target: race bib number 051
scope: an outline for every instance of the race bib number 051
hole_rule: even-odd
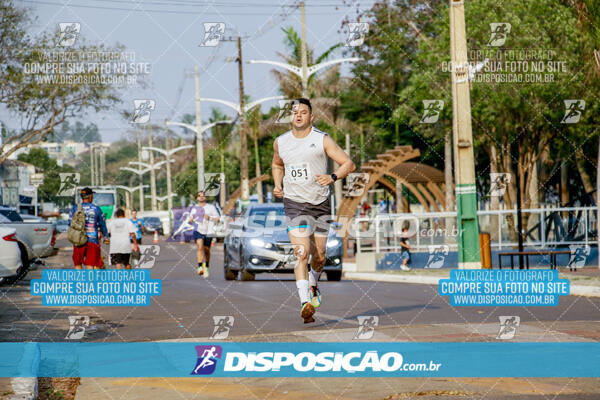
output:
[[[308,163],[301,163],[297,164],[293,164],[288,166],[288,176],[291,181],[295,183],[302,183],[310,181],[312,179],[311,174],[310,168]]]

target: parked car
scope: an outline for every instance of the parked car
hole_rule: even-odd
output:
[[[56,228],[58,233],[62,233],[67,232],[68,228],[69,228],[69,224],[68,220],[57,220],[56,223]]]
[[[242,216],[229,224],[229,228],[224,243],[224,266],[225,280],[235,280],[240,273],[242,280],[253,280],[256,273],[265,272],[292,273],[295,263],[295,258],[293,254],[293,248],[289,240],[286,228],[286,222],[282,203],[271,203],[267,204],[250,204]],[[329,281],[340,281],[342,274],[342,239],[330,228],[326,251],[326,260],[324,270]]]
[[[28,214],[19,214],[23,222],[43,222],[44,220],[40,217]]]
[[[147,233],[155,234],[153,233],[157,230],[159,235],[164,235],[164,232],[162,222],[158,217],[145,217],[142,219],[144,227]]]
[[[22,218],[16,210],[8,207],[0,206],[0,227],[12,228],[16,229],[16,234],[18,241],[24,245],[28,259],[31,260],[56,254],[56,250],[54,246],[56,242],[56,226],[54,222],[50,222],[44,221],[40,222],[34,221],[28,222],[24,222]]]
[[[23,278],[27,273],[29,269],[29,260],[24,245],[18,241],[16,234],[16,229],[13,228],[0,226],[0,285],[13,283]]]

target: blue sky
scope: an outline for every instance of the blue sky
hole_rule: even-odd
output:
[[[241,0],[203,1],[181,0],[149,0],[141,1],[97,0],[20,0],[17,5],[28,7],[38,18],[31,32],[57,29],[60,22],[79,22],[81,26],[80,36],[88,42],[112,45],[119,43],[135,53],[136,62],[150,62],[151,70],[148,80],[150,87],[144,90],[138,86],[127,87],[123,93],[123,102],[118,109],[133,109],[133,99],[155,99],[156,108],[152,115],[152,122],[161,122],[167,117],[178,121],[184,113],[195,114],[193,76],[186,78],[179,100],[178,91],[184,77],[184,71],[192,71],[196,63],[207,70],[201,73],[200,88],[202,96],[238,101],[237,64],[225,59],[237,55],[236,45],[232,42],[223,43],[218,47],[198,47],[204,35],[204,22],[225,22],[227,29],[226,34],[234,35],[238,32],[247,37],[243,44],[243,56],[245,60],[256,59],[281,60],[277,53],[284,51],[282,27],[293,26],[299,33],[301,17],[297,1]],[[307,42],[318,54],[336,43],[346,39],[346,29],[342,27],[342,20],[356,21],[357,4],[340,0],[306,1]],[[270,65],[244,64],[245,92],[253,99],[279,95],[277,84],[272,77]],[[96,122],[105,141],[114,141],[122,137],[130,125],[115,111],[98,114],[92,112],[80,119],[85,122]],[[13,129],[18,128],[18,120],[2,112],[0,116]],[[211,107],[221,107],[208,103],[202,103],[203,120],[207,118]],[[357,3],[360,10],[371,8],[374,0]],[[223,107],[222,111],[233,117],[233,111]],[[271,102],[263,106],[263,110],[275,104]],[[342,49],[335,56],[342,57]]]

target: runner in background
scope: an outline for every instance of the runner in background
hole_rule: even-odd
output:
[[[80,195],[82,199],[81,206],[85,214],[85,228],[88,239],[87,243],[81,246],[74,246],[72,259],[76,269],[81,269],[84,264],[89,269],[100,269],[103,265],[103,261],[101,255],[101,251],[100,242],[103,236],[108,236],[107,228],[102,211],[97,205],[93,204],[93,191],[88,186],[81,190]],[[71,223],[71,219],[79,207],[75,203],[70,212],[69,221],[69,226]]]
[[[137,244],[140,245],[142,244],[142,235],[145,231],[145,229],[143,224],[141,220],[137,218],[137,211],[138,210],[134,209],[131,212],[131,218],[130,220],[133,224],[136,229],[136,236]]]
[[[197,270],[197,274],[208,278],[209,274],[208,267],[205,256],[205,247],[210,246],[211,240],[210,238],[200,232],[203,226],[205,219],[209,218],[205,213],[204,207],[206,204],[206,199],[203,192],[199,191],[197,194],[197,204],[190,207],[189,212],[188,221],[193,227],[193,238],[196,244],[197,248],[196,256],[198,265]]]
[[[116,212],[116,217],[109,222],[108,231],[110,235],[110,263],[118,269],[122,269],[124,267],[127,269],[131,269],[131,264],[130,259],[132,251],[132,246],[134,251],[139,252],[139,246],[136,237],[136,228],[130,220],[125,218],[125,213],[123,209],[118,209]]]
[[[198,233],[204,237],[203,243],[204,257],[207,270],[210,266],[210,260],[212,244],[215,239],[215,224],[220,221],[220,215],[216,207],[212,204],[206,202],[205,192],[201,191],[197,195],[198,204],[204,208],[204,220],[198,225]]]

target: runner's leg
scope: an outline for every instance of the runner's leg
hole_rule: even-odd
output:
[[[321,303],[321,296],[318,284],[325,262],[326,245],[327,241],[327,236],[316,234],[311,236],[311,269],[309,272],[309,282],[311,298],[311,302],[314,307],[319,307]]]
[[[196,240],[197,250],[196,254],[197,258],[198,267],[197,271],[198,275],[203,275],[204,271],[203,269],[204,257],[204,243],[203,238],[197,238]]]
[[[310,302],[308,278],[308,262],[310,247],[310,230],[306,228],[293,228],[288,233],[290,241],[294,248],[294,252],[296,259],[296,264],[294,268],[294,274],[296,279],[296,283],[302,307],[301,311],[301,315],[305,323],[314,322],[314,318],[312,316],[315,311],[314,307]]]

